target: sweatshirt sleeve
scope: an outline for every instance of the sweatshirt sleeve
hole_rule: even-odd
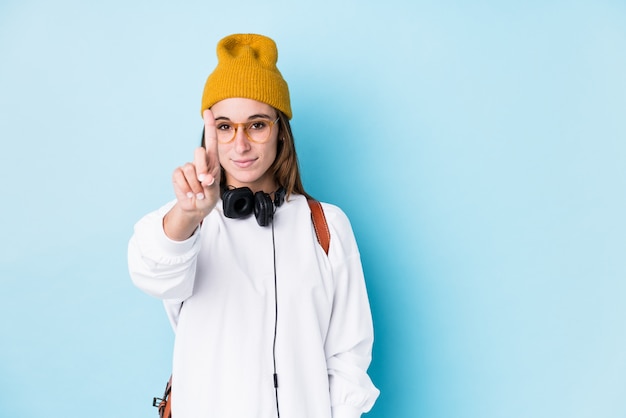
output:
[[[174,241],[168,238],[163,229],[163,217],[175,203],[171,202],[158,210],[147,215],[137,222],[128,246],[128,259],[129,271],[132,281],[138,288],[155,297],[173,302],[182,302],[190,296],[193,290],[197,256],[200,248],[199,229],[188,239],[184,241]]]
[[[373,340],[373,327],[369,302],[358,248],[348,219],[339,208],[325,204],[324,208],[331,233],[329,256],[334,284],[333,304],[330,324],[325,346],[329,379],[332,413],[332,418],[357,418],[371,409],[380,392],[373,384],[367,373],[371,360]]]

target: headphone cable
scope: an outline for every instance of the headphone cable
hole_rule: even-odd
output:
[[[271,223],[272,235],[273,258],[274,270],[274,288],[275,310],[275,314],[274,333],[272,353],[273,357],[273,381],[275,390],[276,402],[277,414],[278,418],[280,418],[278,395],[278,380],[276,362],[276,345],[277,335],[278,313],[278,304],[277,300],[278,296],[277,287],[276,256],[275,239],[274,226],[274,222]]]

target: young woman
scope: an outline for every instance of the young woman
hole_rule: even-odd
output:
[[[227,36],[217,44],[218,64],[207,80],[201,103],[205,129],[203,146],[195,150],[193,161],[173,170],[173,184],[176,200],[139,220],[129,244],[129,269],[134,283],[144,291],[163,300],[176,334],[173,364],[172,417],[177,418],[254,418],[258,417],[317,418],[356,418],[371,408],[379,393],[367,375],[373,340],[372,321],[359,253],[349,221],[337,206],[322,204],[331,238],[328,255],[318,242],[305,192],[302,185],[289,120],[292,116],[288,87],[278,69],[276,44],[265,36],[248,34]]]

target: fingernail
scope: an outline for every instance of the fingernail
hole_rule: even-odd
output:
[[[203,182],[206,177],[206,175],[205,174],[202,174],[198,175],[198,180],[201,182]]]
[[[196,193],[196,198],[199,200],[203,200],[205,196],[204,195],[203,193],[198,193],[197,195]]]
[[[191,192],[189,192],[186,194],[189,199],[193,198],[194,196],[195,195]]]
[[[206,183],[206,186],[210,186],[215,182],[215,178],[212,178],[210,182]]]

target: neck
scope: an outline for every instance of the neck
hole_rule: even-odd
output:
[[[264,181],[260,178],[259,181],[248,183],[243,182],[239,182],[233,179],[229,179],[227,175],[225,184],[226,188],[238,188],[247,187],[252,190],[253,194],[259,191],[269,194],[273,197],[274,193],[279,187],[273,179],[269,179]]]

